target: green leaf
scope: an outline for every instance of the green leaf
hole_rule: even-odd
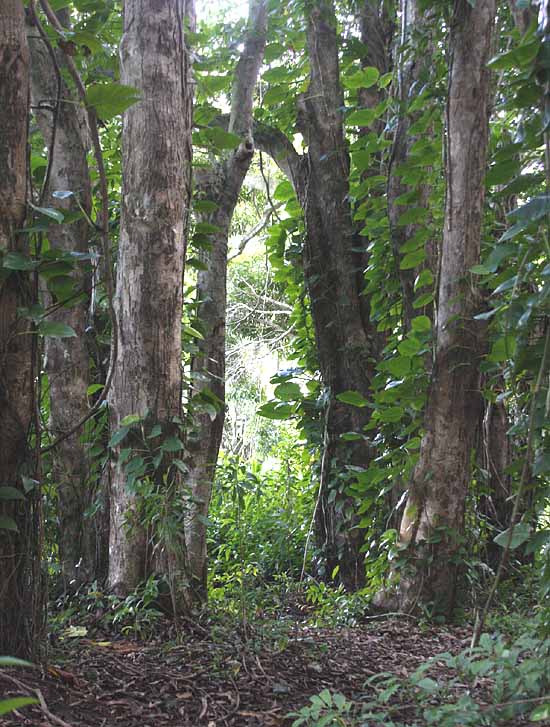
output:
[[[36,698],[28,697],[16,697],[0,701],[0,715],[3,715],[25,706],[38,703],[38,700]]]
[[[429,317],[424,315],[415,317],[412,321],[412,330],[419,333],[425,333],[430,331],[432,327],[432,323]]]
[[[53,321],[42,321],[39,325],[37,330],[40,335],[50,337],[63,338],[76,337],[76,333],[72,327],[64,323]]]
[[[141,422],[144,418],[140,415],[136,414],[131,414],[125,416],[121,421],[121,425],[124,427],[130,427],[134,424]]]
[[[123,426],[116,431],[111,437],[109,441],[109,447],[114,448],[118,446],[125,438],[128,434],[131,428]]]
[[[347,404],[357,407],[362,408],[368,405],[368,400],[364,398],[360,392],[351,390],[348,390],[336,395],[336,399],[341,402]]]
[[[160,450],[167,452],[178,452],[183,449],[184,445],[177,437],[173,436],[166,439],[161,445]]]
[[[361,127],[365,126],[369,126],[377,119],[377,113],[374,109],[366,108],[354,111],[347,116],[345,122],[347,126],[357,126]]]
[[[512,551],[527,541],[531,535],[532,529],[528,524],[520,522],[513,528],[512,538],[509,546]],[[507,544],[510,532],[510,528],[498,534],[494,539],[494,543],[504,548]]]
[[[353,89],[369,88],[376,84],[380,77],[380,73],[377,67],[367,67],[348,76],[343,76],[343,84],[346,88]]]
[[[34,210],[40,214],[50,218],[58,223],[62,223],[64,219],[64,214],[60,211],[56,209],[36,206],[29,202],[29,206]]]
[[[208,200],[197,200],[193,202],[193,209],[197,212],[209,214],[214,212],[218,209],[219,205],[212,201]]]
[[[18,526],[14,519],[6,515],[0,514],[0,530],[7,530],[15,532],[19,532]]]
[[[274,390],[274,395],[279,399],[285,401],[293,401],[298,400],[302,398],[302,393],[300,388],[298,384],[291,382],[280,383]]]
[[[539,706],[532,711],[528,719],[533,722],[546,720],[550,720],[550,702]]]
[[[16,657],[6,656],[0,656],[0,667],[16,667],[35,668],[35,665],[33,663],[20,659]]]
[[[0,486],[0,500],[26,500],[23,492],[15,487],[9,486]]]
[[[285,180],[285,181],[280,182],[273,192],[273,199],[278,201],[285,202],[295,198],[295,194],[294,189],[292,185],[289,181]]]
[[[425,293],[417,297],[413,302],[413,308],[418,309],[426,306],[433,302],[434,297],[433,292],[428,292],[430,293]]]
[[[39,261],[32,260],[18,252],[9,252],[1,259],[3,268],[11,270],[18,270],[23,271],[34,270],[39,265]]]
[[[291,404],[272,401],[270,401],[260,407],[257,412],[259,416],[274,420],[287,420],[293,413],[293,408]]]
[[[415,268],[425,260],[426,254],[424,248],[419,248],[418,250],[406,254],[401,261],[400,265],[400,269],[405,270]]]
[[[141,96],[138,90],[133,87],[114,82],[107,83],[98,83],[88,88],[86,95],[86,101],[88,105],[94,107],[97,114],[101,119],[105,121],[121,114],[134,104],[140,100]]]
[[[402,341],[398,346],[398,350],[401,355],[408,357],[416,355],[422,347],[422,345],[420,341],[414,337],[411,336]]]
[[[540,47],[540,42],[537,38],[527,43],[518,46],[509,51],[504,52],[499,54],[490,60],[488,64],[493,70],[508,70],[525,68],[533,62],[537,55]]]
[[[515,352],[516,344],[516,338],[512,335],[508,335],[506,336],[502,336],[494,342],[490,353],[487,357],[487,360],[493,363],[498,363],[512,358]]]
[[[87,387],[87,394],[88,396],[92,395],[96,393],[104,388],[104,384],[93,384]]]

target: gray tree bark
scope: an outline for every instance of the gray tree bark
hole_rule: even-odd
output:
[[[137,415],[145,419],[148,434],[155,424],[162,425],[162,436],[148,441],[160,445],[164,436],[177,432],[182,405],[181,336],[182,286],[191,185],[192,86],[190,82],[190,57],[185,44],[185,20],[194,15],[192,0],[126,0],[124,4],[123,38],[121,44],[121,82],[137,89],[142,98],[123,115],[123,180],[121,222],[115,306],[118,323],[118,356],[110,395],[111,431],[116,432],[127,415]],[[141,516],[143,504],[137,494],[126,485],[126,469],[118,447],[114,453],[112,469],[109,586],[116,594],[125,595],[153,570],[149,538]],[[172,576],[180,583],[184,580],[184,540],[182,527],[176,545],[168,557]],[[139,447],[141,442],[131,438],[121,446]],[[163,467],[156,471],[162,484]]]
[[[207,388],[222,402],[215,417],[205,412],[196,414],[193,428],[187,439],[189,472],[187,480],[191,495],[189,515],[186,520],[186,536],[190,573],[193,580],[193,591],[199,600],[206,600],[207,557],[206,521],[225,418],[225,333],[227,298],[227,259],[229,228],[241,188],[253,157],[252,114],[256,83],[263,57],[266,37],[266,6],[264,0],[251,0],[250,5],[247,35],[242,54],[235,70],[228,130],[242,137],[242,142],[235,151],[215,161],[197,177],[196,197],[214,202],[217,206],[215,211],[207,215],[200,215],[199,219],[215,226],[217,230],[211,237],[211,249],[203,253],[207,269],[199,271],[197,279],[197,292],[200,319],[205,331],[203,340],[198,343],[199,351],[192,361],[192,394],[197,402]]]
[[[28,272],[12,269],[8,266],[0,266],[0,486],[4,495],[0,500],[0,653],[31,658],[39,645],[42,614],[36,610],[40,568],[40,550],[36,548],[40,525],[38,521],[40,492],[26,492],[22,482],[22,466],[30,459],[27,440],[33,417],[33,357],[34,349],[30,323],[19,315],[18,308],[30,306],[34,298]],[[27,170],[27,136],[30,90],[30,59],[26,33],[23,3],[18,0],[4,0],[0,13],[0,262],[8,255],[29,255],[27,237],[18,231],[24,227],[26,214]]]
[[[451,27],[450,48],[452,60],[447,115],[447,193],[437,318],[435,361],[425,418],[425,433],[400,529],[400,541],[405,561],[396,587],[400,609],[409,610],[420,604],[431,607],[434,612],[449,616],[455,604],[461,540],[464,528],[464,507],[470,479],[470,461],[481,404],[479,380],[479,364],[483,349],[480,333],[482,328],[473,318],[480,305],[480,297],[470,268],[479,261],[488,134],[488,113],[490,98],[488,62],[495,16],[495,0],[478,0],[473,8],[466,0],[456,0]]]
[[[62,437],[88,413],[89,360],[85,331],[87,327],[91,277],[82,263],[75,259],[72,276],[74,299],[62,305],[62,301],[48,295],[49,304],[61,304],[48,320],[70,325],[77,335],[71,338],[46,338],[45,350],[50,402],[50,426],[53,437],[62,439],[52,454],[52,472],[58,495],[58,541],[61,570],[65,589],[71,589],[95,577],[95,540],[93,522],[83,514],[90,504],[92,485],[89,481],[89,461],[81,430],[64,439]],[[46,145],[50,145],[53,131],[56,139],[51,154],[50,180],[43,202],[45,206],[57,208],[65,214],[79,211],[79,205],[89,217],[91,209],[91,186],[86,156],[89,148],[85,117],[65,82],[61,82],[60,106],[56,114],[54,107],[58,89],[58,78],[52,57],[36,28],[30,24],[29,32],[32,72],[32,98],[36,118]],[[72,223],[51,225],[48,236],[51,248],[60,252],[89,253],[89,222],[82,218]],[[73,196],[61,199],[52,196],[54,191],[71,191]],[[60,70],[64,67],[64,55],[57,52],[57,63]]]

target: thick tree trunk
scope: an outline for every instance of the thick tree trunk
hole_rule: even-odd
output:
[[[464,524],[464,507],[470,479],[470,460],[481,403],[479,380],[479,362],[481,354],[480,327],[473,318],[481,299],[469,270],[479,259],[488,133],[489,75],[486,65],[489,57],[495,12],[495,0],[478,0],[473,8],[466,0],[456,0],[450,38],[452,60],[448,106],[447,194],[439,292],[435,361],[425,419],[425,433],[401,525],[400,538],[404,562],[397,587],[400,608],[408,610],[419,604],[431,607],[434,612],[449,616],[455,604],[456,586]]]
[[[251,0],[248,32],[242,54],[236,69],[232,92],[232,106],[228,130],[244,138],[237,150],[214,164],[197,179],[197,196],[216,203],[217,208],[212,214],[199,218],[217,227],[217,231],[211,237],[211,250],[203,252],[207,269],[199,272],[197,282],[200,320],[204,329],[204,339],[198,343],[199,351],[192,361],[192,393],[199,408],[206,389],[210,390],[220,403],[216,416],[203,412],[196,415],[193,430],[187,439],[189,472],[187,479],[191,494],[190,511],[186,521],[186,536],[190,573],[193,579],[193,591],[199,600],[205,600],[207,571],[206,522],[217,460],[222,437],[225,414],[225,339],[228,235],[231,221],[241,188],[253,156],[252,121],[253,98],[265,44],[266,20],[266,8],[264,0]]]
[[[305,279],[310,299],[321,374],[330,398],[326,413],[327,447],[325,458],[330,465],[326,475],[321,477],[321,490],[316,524],[317,540],[324,549],[328,576],[338,567],[338,579],[350,590],[364,584],[364,557],[360,550],[363,543],[363,531],[356,527],[355,500],[346,492],[352,479],[346,465],[368,466],[371,454],[365,443],[344,441],[340,438],[347,432],[361,432],[369,418],[369,409],[356,407],[339,401],[338,395],[351,389],[366,397],[373,372],[372,352],[373,344],[364,298],[361,294],[363,283],[361,263],[354,251],[355,230],[352,221],[349,199],[349,158],[343,130],[343,112],[344,102],[339,73],[338,46],[334,9],[331,2],[323,0],[314,4],[308,15],[307,44],[310,61],[310,85],[301,103],[300,124],[308,145],[307,160],[301,169],[308,170],[297,186],[297,193],[305,213],[306,235],[303,258]]]
[[[0,653],[28,657],[36,653],[40,644],[42,614],[36,609],[40,575],[39,522],[40,492],[27,492],[22,483],[22,466],[29,458],[27,439],[33,416],[33,340],[29,321],[19,317],[18,307],[28,307],[32,302],[32,287],[28,273],[6,266],[0,266],[0,483],[3,495],[0,499]],[[3,0],[0,16],[0,260],[5,260],[5,255],[19,256],[28,254],[27,237],[17,231],[24,226],[26,212],[27,170],[27,134],[30,88],[30,59],[26,35],[23,3],[18,0]]]
[[[137,89],[142,98],[123,115],[123,190],[115,307],[118,321],[118,353],[110,399],[112,433],[118,431],[125,417],[135,415],[144,418],[146,434],[151,434],[155,425],[162,426],[162,435],[148,440],[152,446],[161,444],[165,437],[178,431],[177,422],[181,415],[181,338],[182,284],[191,183],[191,159],[192,89],[189,76],[189,58],[184,39],[186,15],[192,15],[192,0],[126,0],[124,6],[124,25],[121,46],[121,82]],[[114,593],[125,595],[152,571],[151,554],[148,550],[148,535],[142,519],[143,503],[133,488],[127,486],[127,470],[117,447],[112,466],[109,584]],[[175,536],[179,542],[169,556],[171,574],[181,582],[185,547],[182,532]],[[122,447],[144,448],[138,437],[130,436]],[[164,484],[162,467],[153,475],[162,489]]]
[[[58,208],[64,213],[79,212],[79,205],[89,216],[91,208],[91,187],[86,156],[88,149],[86,121],[66,84],[62,81],[60,103],[57,115],[52,108],[58,89],[58,80],[51,56],[37,29],[31,25],[29,30],[32,70],[32,96],[35,113],[45,143],[50,146],[55,119],[55,146],[50,150],[51,158],[50,182],[44,201],[45,206]],[[47,338],[45,348],[50,400],[50,428],[54,438],[61,438],[88,413],[89,359],[85,334],[88,318],[90,275],[80,261],[75,257],[73,300],[59,307],[48,319],[71,326],[77,335],[72,338]],[[95,577],[94,529],[91,519],[83,516],[90,503],[89,461],[81,430],[61,441],[52,454],[52,472],[58,495],[58,540],[61,569],[65,589],[74,588],[79,584]],[[90,228],[85,218],[72,223],[52,225],[47,233],[51,248],[61,253],[88,253]],[[52,197],[54,191],[71,191],[73,196],[65,198]],[[60,299],[47,295],[49,303],[62,303]],[[58,54],[58,66],[63,67],[63,54]]]

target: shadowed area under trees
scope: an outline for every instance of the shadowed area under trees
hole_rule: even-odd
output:
[[[446,727],[550,724],[550,453],[548,433],[550,409],[550,5],[543,0],[289,0],[205,3],[201,0],[3,0],[0,17],[0,723],[7,725],[241,725]]]

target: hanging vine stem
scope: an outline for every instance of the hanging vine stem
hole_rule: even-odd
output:
[[[113,380],[114,370],[118,354],[118,327],[114,303],[114,288],[109,233],[109,201],[107,180],[95,109],[87,104],[86,95],[86,90],[72,56],[61,46],[64,51],[67,67],[77,89],[79,97],[85,108],[99,179],[101,206],[98,214],[104,264],[104,274],[107,296],[108,307],[112,330],[112,336],[110,360],[106,383],[99,397],[92,408],[69,430],[58,437],[51,443],[41,450],[42,454],[49,452],[80,429],[84,423],[94,416],[106,400]],[[47,0],[40,0],[40,5],[53,29],[60,38],[65,41],[65,32],[59,20]],[[46,36],[45,41],[50,48],[50,52],[54,52]]]

